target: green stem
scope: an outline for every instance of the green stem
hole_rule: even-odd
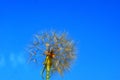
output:
[[[46,70],[46,80],[50,80],[50,70]]]
[[[48,55],[46,58],[46,80],[50,80],[50,73],[51,63],[51,59]]]

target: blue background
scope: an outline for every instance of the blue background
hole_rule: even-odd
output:
[[[40,75],[41,66],[43,65],[30,64],[26,64],[27,56],[27,52],[26,54],[25,49],[27,46],[32,40],[33,34],[40,31],[45,30],[53,29],[59,31],[64,31],[64,30],[68,32],[70,37],[75,41],[78,42],[77,49],[77,57],[69,72],[65,72],[64,77],[62,78],[57,74],[50,79],[53,80],[120,80],[120,2],[116,0],[78,0],[80,1],[74,0],[67,0],[69,1],[63,0],[64,1],[60,0],[61,1],[55,0],[56,1],[50,0],[0,0],[0,80],[42,80],[42,79]]]

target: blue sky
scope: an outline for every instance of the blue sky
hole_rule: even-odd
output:
[[[56,75],[51,78],[51,80],[120,80],[120,6],[120,2],[116,0],[78,0],[80,1],[74,0],[63,0],[58,1],[48,0],[0,0],[0,80],[42,80],[40,73],[41,65],[31,64],[26,64],[27,56],[25,50],[25,49],[32,39],[33,35],[37,32],[44,30],[54,29],[58,31],[64,31],[64,30],[68,32],[70,37],[80,44],[77,45],[78,50],[77,53],[77,58],[71,68],[71,72],[65,72],[65,74],[63,78],[62,78],[56,74]]]

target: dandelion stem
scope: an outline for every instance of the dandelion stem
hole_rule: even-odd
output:
[[[46,80],[50,80],[50,72],[51,64],[51,60],[50,56],[47,56],[46,59]]]

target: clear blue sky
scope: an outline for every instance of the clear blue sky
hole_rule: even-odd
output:
[[[32,41],[33,34],[40,31],[45,30],[54,29],[58,31],[62,31],[66,30],[69,34],[74,40],[80,42],[77,46],[78,50],[77,54],[77,58],[74,64],[73,64],[70,72],[66,72],[64,78],[59,78],[61,77],[56,75],[50,80],[120,80],[120,2],[116,0],[83,0],[79,1],[75,0],[63,0],[57,1],[59,0],[52,1],[54,0],[0,0],[0,80],[42,80],[40,74],[39,75],[40,71],[41,64],[39,68],[39,66],[31,64],[26,64],[26,60],[27,60],[25,51],[25,47]]]

